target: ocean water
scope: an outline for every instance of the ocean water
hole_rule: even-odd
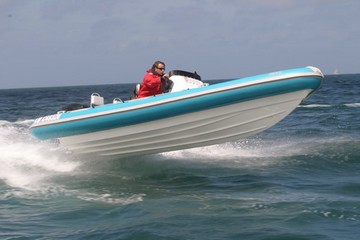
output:
[[[233,142],[212,146],[132,158],[102,160],[97,158],[85,159],[71,154],[53,141],[40,142],[31,136],[28,128],[36,117],[54,113],[70,103],[88,104],[91,92],[99,92],[110,102],[115,97],[128,98],[134,84],[0,90],[0,239],[208,239],[359,239],[360,235],[360,74],[326,75],[322,88],[308,99],[286,118],[274,127],[258,135]]]

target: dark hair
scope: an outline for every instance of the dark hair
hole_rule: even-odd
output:
[[[156,70],[154,69],[157,68],[159,64],[163,64],[165,67],[165,63],[161,61],[157,61],[153,63],[155,64],[152,65],[152,70]]]

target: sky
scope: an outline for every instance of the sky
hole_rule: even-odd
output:
[[[227,79],[244,77],[298,67],[315,66],[321,69],[325,75],[337,72],[343,74],[360,72],[359,58],[360,54],[360,0],[165,0],[0,0],[0,89],[128,83],[141,82],[146,70],[157,60],[165,61],[167,71],[174,70],[196,71],[204,80]]]

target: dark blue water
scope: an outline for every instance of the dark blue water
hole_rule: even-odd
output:
[[[254,137],[219,145],[147,156],[111,160],[85,159],[72,155],[53,142],[41,142],[30,136],[28,128],[36,117],[54,113],[70,103],[88,104],[91,92],[99,92],[110,102],[117,96],[127,100],[134,85],[129,84],[94,86],[0,90],[0,239],[359,239],[360,219],[360,75],[327,75],[322,88],[307,100],[285,119],[274,127]]]

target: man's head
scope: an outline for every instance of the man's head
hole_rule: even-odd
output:
[[[165,63],[161,61],[157,61],[153,64],[152,69],[152,70],[156,72],[156,73],[160,75],[164,75],[165,69]]]

